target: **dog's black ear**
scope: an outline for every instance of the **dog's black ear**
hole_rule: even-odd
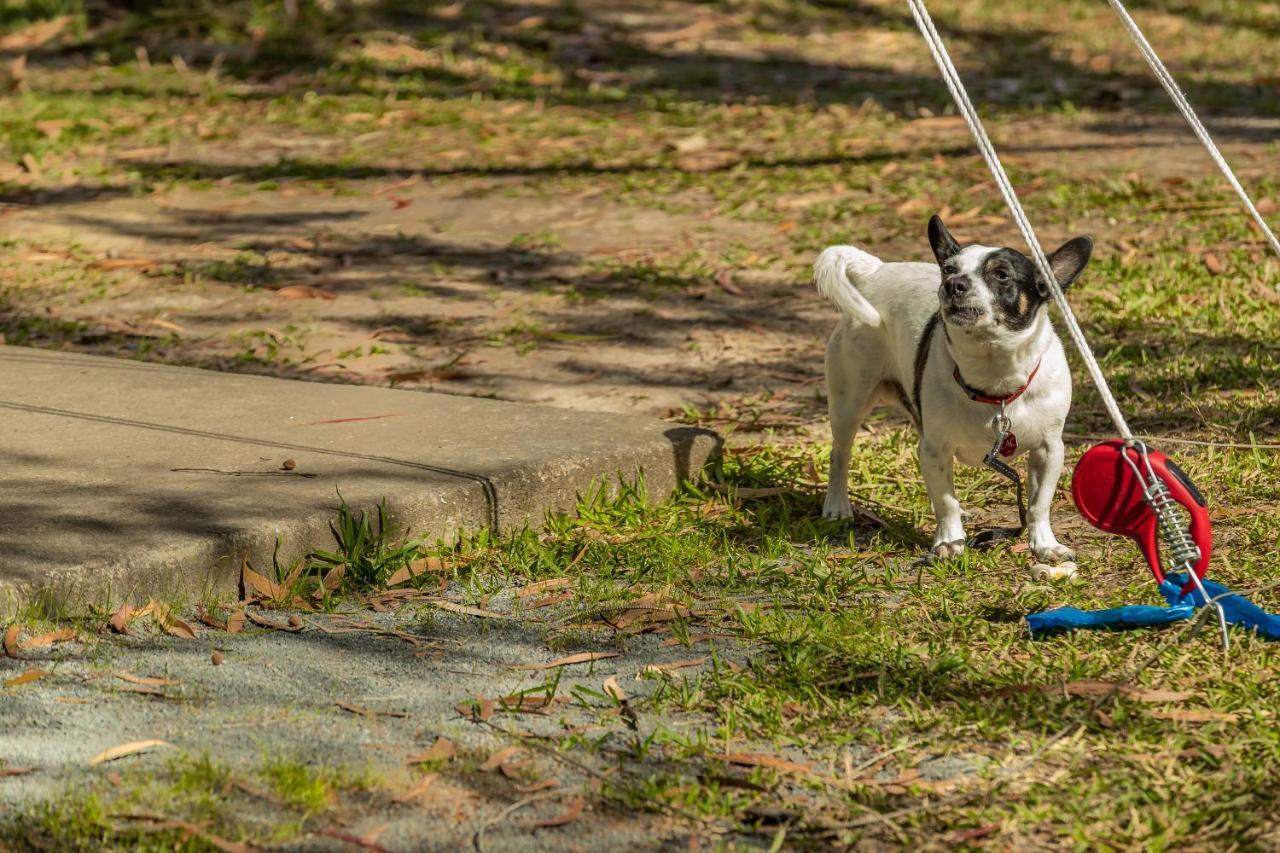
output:
[[[1068,241],[1048,256],[1050,266],[1063,290],[1068,289],[1082,271],[1090,259],[1093,245],[1092,239],[1086,236],[1079,236]],[[1043,282],[1038,282],[1041,294],[1046,296],[1048,292]]]
[[[928,234],[930,243],[936,259],[940,267],[947,260],[960,251],[960,246],[947,229],[941,217],[936,214],[930,218],[928,225]]]

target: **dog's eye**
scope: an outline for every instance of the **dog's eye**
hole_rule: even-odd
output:
[[[994,279],[999,282],[1003,283],[1008,281],[1009,277],[1008,273],[1003,270],[996,270],[993,274]]]

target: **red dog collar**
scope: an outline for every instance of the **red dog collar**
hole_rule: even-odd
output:
[[[1022,395],[1027,389],[1033,380],[1041,364],[1042,359],[1037,361],[1037,363],[1025,383],[1013,392],[1004,396],[998,396],[992,395],[968,385],[964,380],[957,365],[953,372],[953,377],[972,401],[993,405],[1006,405],[1011,403]]]

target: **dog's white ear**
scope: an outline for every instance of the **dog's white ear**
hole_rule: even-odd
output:
[[[960,246],[947,229],[941,217],[936,214],[930,217],[928,225],[928,234],[931,247],[937,261],[940,266],[947,260],[960,251]]]
[[[1051,268],[1064,291],[1072,284],[1087,264],[1091,256],[1093,243],[1090,237],[1080,236],[1068,241],[1047,257]],[[1038,282],[1042,295],[1047,295],[1047,289],[1042,282]]]

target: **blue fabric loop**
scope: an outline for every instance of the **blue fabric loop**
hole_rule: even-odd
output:
[[[1190,619],[1197,608],[1205,605],[1204,597],[1195,588],[1184,596],[1181,590],[1190,578],[1184,574],[1169,574],[1160,586],[1160,591],[1169,606],[1133,605],[1095,611],[1085,611],[1069,606],[1027,615],[1026,620],[1031,633],[1036,636],[1080,629],[1100,629],[1121,630],[1144,627],[1156,627]],[[1269,613],[1221,584],[1206,579],[1202,582],[1210,598],[1227,597],[1219,599],[1228,623],[1252,630],[1268,640],[1280,640],[1280,615]]]

